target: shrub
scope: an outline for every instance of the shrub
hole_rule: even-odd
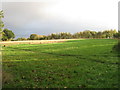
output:
[[[27,38],[17,38],[16,41],[22,41],[27,40]]]

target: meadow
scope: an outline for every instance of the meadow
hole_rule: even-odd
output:
[[[3,88],[118,88],[118,57],[117,52],[113,50],[113,45],[117,44],[118,40],[110,39],[82,39],[78,40],[72,40],[60,43],[40,44],[23,44],[13,45],[7,46],[2,48],[3,52]]]

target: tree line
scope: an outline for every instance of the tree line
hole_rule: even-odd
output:
[[[72,34],[68,32],[53,33],[49,35],[45,36],[45,35],[32,34],[28,37],[30,38],[23,38],[25,37],[14,39],[15,38],[15,34],[11,31],[13,30],[3,29],[2,34],[2,41],[11,41],[9,40],[16,41],[31,40],[44,40],[59,39],[76,39],[83,38],[94,39],[98,39],[96,38],[100,39],[104,38],[111,39],[120,39],[120,31],[117,32],[116,30],[111,30],[99,31],[99,32],[87,30],[79,32]]]
[[[19,41],[20,40],[44,40],[59,39],[72,39],[87,38],[92,38],[93,39],[98,38],[102,39],[103,38],[113,39],[117,38],[120,39],[120,31],[117,32],[116,30],[108,30],[96,32],[97,31],[84,30],[86,31],[83,31],[72,34],[68,32],[53,33],[49,35],[45,36],[45,35],[31,34],[29,38],[21,38],[15,39]]]
[[[23,38],[25,37],[14,39],[15,38],[15,34],[11,31],[13,30],[3,29],[4,25],[3,21],[2,23],[2,18],[4,17],[3,15],[3,11],[0,11],[0,36],[2,41],[15,40],[15,41],[26,40],[43,40],[58,39],[72,39],[87,38],[94,38],[92,39],[97,38],[106,38],[111,39],[116,38],[120,39],[120,31],[117,32],[114,28],[114,30],[110,29],[112,30],[97,31],[99,32],[95,31],[87,30],[79,32],[72,34],[68,32],[53,33],[49,35],[42,35],[32,34],[28,37],[30,38]]]
[[[112,38],[110,39],[115,38],[120,38],[120,32],[118,32],[115,30],[106,30],[102,32],[103,31],[95,32],[97,31],[84,30],[86,31],[79,32],[72,34],[68,32],[53,33],[47,36],[34,34],[31,34],[29,38],[31,40],[42,40],[57,39],[71,39],[86,38]]]

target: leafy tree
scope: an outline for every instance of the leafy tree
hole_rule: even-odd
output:
[[[102,31],[101,33],[100,31],[96,33],[96,38],[102,38]]]
[[[38,40],[38,35],[36,34],[31,34],[30,36],[30,40]]]
[[[2,21],[3,16],[4,18],[3,13],[3,11],[0,11],[0,40],[1,40],[3,28],[4,27],[4,23]]]
[[[0,11],[0,31],[1,33],[3,26],[4,28],[4,23],[2,21],[3,16],[4,18],[3,13],[3,11]]]
[[[116,38],[120,39],[120,31],[117,32],[119,33],[115,33],[114,36],[113,34],[114,38]]]
[[[89,30],[85,30],[84,32],[83,30],[83,35],[81,35],[85,38],[89,38],[93,36],[92,35],[90,31]]]
[[[73,33],[73,38],[84,38],[83,32],[78,32],[74,34]]]
[[[16,37],[15,36],[15,35],[11,30],[5,29],[3,31],[3,35],[2,40],[4,41],[11,40]]]
[[[71,34],[68,32],[64,33],[60,33],[62,34],[62,38],[65,39],[71,39],[72,38],[72,34]]]
[[[43,35],[31,34],[30,36],[30,40],[40,40],[44,39],[45,36]]]
[[[43,35],[39,35],[39,40],[45,40],[46,38],[47,37]]]
[[[10,30],[6,29],[3,30],[4,24],[2,21],[2,18],[4,18],[3,11],[2,9],[0,12],[0,39],[1,37],[0,41],[1,39],[5,41],[8,40],[15,38],[15,37],[14,33]]]
[[[67,32],[62,32],[58,33],[53,33],[49,35],[48,34],[48,39],[68,39],[72,38],[72,34],[71,34]]]
[[[92,38],[95,38],[97,32],[94,31],[90,31]]]
[[[107,30],[103,31],[103,33],[106,37],[107,38],[113,38],[114,34],[118,33],[115,31],[117,30]]]
[[[8,39],[8,38],[5,34],[4,32],[2,35],[2,41],[7,41]]]

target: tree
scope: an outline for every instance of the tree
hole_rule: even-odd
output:
[[[3,34],[2,40],[4,41],[11,40],[16,37],[15,36],[15,35],[11,30],[5,29],[4,28],[3,32],[2,36]]]
[[[96,33],[96,38],[102,38],[102,34],[103,36],[102,31],[101,33],[100,31]]]
[[[113,38],[114,34],[118,33],[116,32],[118,31],[114,30],[110,29],[112,30],[107,30],[103,31],[103,34],[106,35],[106,38]]]
[[[3,26],[4,28],[4,23],[2,21],[3,16],[4,18],[3,13],[3,11],[0,11],[0,31],[1,33]]]
[[[46,36],[44,35],[39,35],[39,40],[45,40]]]
[[[38,40],[38,35],[36,34],[31,34],[30,36],[30,40]]]
[[[95,38],[97,32],[93,31],[90,31],[92,39],[93,38]]]
[[[3,16],[4,18],[3,13],[3,11],[0,11],[0,40],[1,40],[3,28],[4,27],[4,23],[2,21]]]
[[[40,40],[44,39],[45,36],[43,35],[31,34],[30,36],[30,40]]]
[[[68,32],[61,32],[59,33],[53,33],[47,36],[47,39],[68,39],[72,38],[72,34],[71,34]]]
[[[68,32],[64,32],[60,33],[60,39],[71,39],[72,38],[72,34],[71,34]]]
[[[87,30],[83,31],[82,37],[87,38],[91,38],[92,36],[91,31],[90,30]]]
[[[2,18],[4,18],[3,11],[2,9],[0,12],[0,41],[1,39],[5,41],[8,40],[15,38],[15,37],[14,33],[10,30],[6,29],[3,30],[4,24],[2,21]]]
[[[115,33],[114,36],[113,34],[114,38],[116,38],[120,39],[120,31],[117,32],[119,33]]]

